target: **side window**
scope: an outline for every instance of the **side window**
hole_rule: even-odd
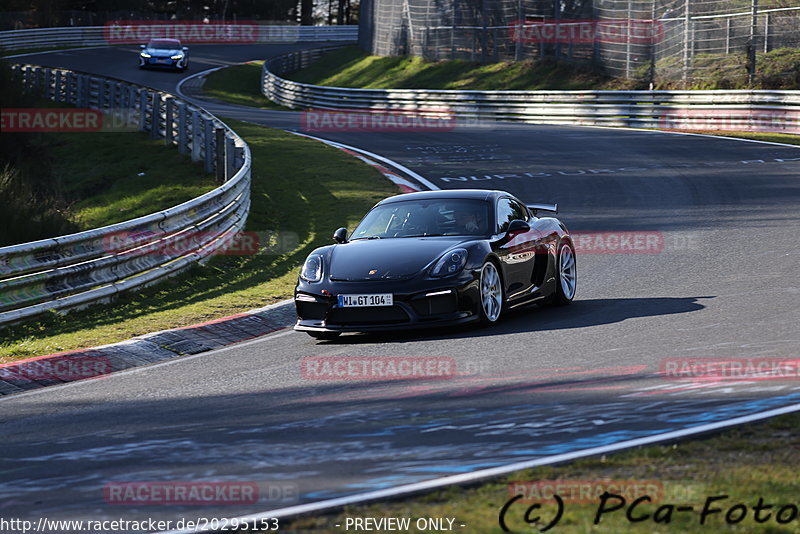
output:
[[[511,204],[511,200],[506,198],[502,198],[498,201],[497,208],[497,222],[498,232],[502,233],[506,231],[510,222],[514,219],[514,210]]]
[[[514,210],[514,219],[520,219],[518,220],[528,221],[529,217],[529,213],[526,206],[523,205],[516,201],[511,200],[511,205]]]
[[[506,231],[510,222],[517,219],[528,221],[528,212],[526,207],[508,198],[502,198],[498,201],[497,210],[497,224],[498,230],[501,234]]]

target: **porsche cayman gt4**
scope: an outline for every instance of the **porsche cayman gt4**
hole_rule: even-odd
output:
[[[360,332],[456,324],[474,321],[490,324],[497,322],[505,310],[527,304],[568,305],[575,297],[577,278],[575,249],[568,230],[557,218],[538,215],[543,211],[557,212],[556,205],[527,205],[504,191],[474,190],[442,190],[402,194],[383,200],[369,211],[349,237],[343,227],[334,232],[334,244],[315,249],[304,262],[295,291],[295,301],[298,318],[295,328],[319,339],[330,339],[344,332]]]

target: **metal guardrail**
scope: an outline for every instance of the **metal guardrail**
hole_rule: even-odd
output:
[[[108,41],[107,36],[108,26],[88,26],[86,27],[62,27],[4,31],[0,32],[0,48],[7,51],[36,48],[57,47],[101,46],[119,43]],[[279,42],[279,43],[336,41],[341,42],[355,42],[358,37],[358,26],[302,26],[259,25],[253,39],[246,42],[262,43]],[[169,24],[160,25],[155,24],[146,26],[149,31],[169,30],[175,28]]]
[[[169,94],[120,81],[67,70],[15,64],[14,69],[20,74],[25,88],[55,101],[103,111],[115,124],[133,119],[134,126],[169,145],[176,145],[180,153],[191,154],[194,161],[203,161],[207,171],[214,171],[222,185],[198,197],[171,208],[139,218],[84,232],[0,248],[0,326],[50,310],[70,308],[109,298],[120,292],[145,285],[174,274],[196,262],[206,260],[209,255],[229,243],[244,226],[250,206],[251,155],[248,145],[232,130],[211,114]]]
[[[414,113],[436,115],[449,114],[460,124],[481,126],[500,120],[543,124],[588,125],[648,128],[750,130],[800,134],[800,90],[619,91],[510,91],[358,89],[319,86],[294,82],[280,76],[304,67],[332,48],[297,51],[265,61],[262,71],[262,93],[275,102],[291,108],[307,109]]]

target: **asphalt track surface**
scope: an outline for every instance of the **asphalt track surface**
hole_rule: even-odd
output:
[[[655,254],[580,254],[578,293],[574,305],[554,310],[534,308],[513,312],[498,326],[386,335],[347,335],[334,342],[316,342],[304,334],[286,331],[217,351],[85,382],[50,388],[1,400],[0,512],[5,517],[66,519],[228,517],[394,486],[663,433],[800,403],[799,380],[723,382],[675,380],[659,373],[664,361],[676,358],[797,358],[800,345],[800,287],[796,278],[800,265],[800,148],[657,132],[593,128],[494,124],[432,133],[313,133],[391,158],[443,188],[504,188],[526,201],[559,202],[561,218],[572,231],[661,232],[664,248]],[[214,66],[276,55],[296,47],[271,45],[192,47],[191,70],[184,75],[135,69],[135,47],[62,52],[27,57],[24,61],[105,74],[174,92],[179,78]],[[105,503],[102,489],[110,482],[165,481],[255,481],[263,487],[258,503],[238,506],[122,506]],[[459,374],[449,379],[420,381],[319,381],[304,379],[300,363],[307,357],[386,357],[451,357]],[[207,103],[209,109],[227,116],[296,130],[300,124],[297,114],[248,110]]]

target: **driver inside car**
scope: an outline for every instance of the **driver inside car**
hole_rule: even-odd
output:
[[[462,207],[457,207],[454,212],[455,230],[459,232],[463,232],[470,234],[477,232],[480,227],[477,215],[473,210],[466,209]]]

